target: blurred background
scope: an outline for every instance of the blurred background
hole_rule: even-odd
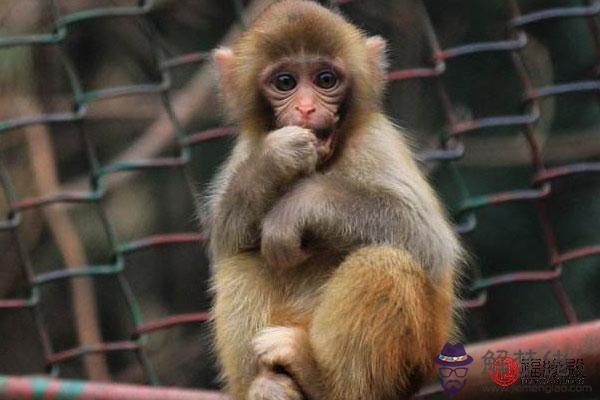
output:
[[[47,373],[57,377],[209,388],[217,388],[207,320],[209,270],[197,224],[195,200],[231,147],[236,129],[223,121],[209,50],[232,41],[256,15],[273,1],[176,0],[0,0],[0,374],[13,375]],[[386,107],[392,118],[409,132],[417,157],[446,205],[472,256],[462,294],[465,310],[464,341],[470,343],[600,318],[600,63],[599,2],[558,0],[340,0],[321,3],[338,10],[370,34],[380,34],[389,41],[390,79]]]

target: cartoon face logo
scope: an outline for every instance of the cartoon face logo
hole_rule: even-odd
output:
[[[438,356],[433,360],[439,365],[438,369],[438,373],[440,377],[443,389],[453,397],[462,390],[466,384],[468,368],[465,366],[473,362],[473,358],[466,353],[464,345],[460,343],[454,344],[446,343]]]

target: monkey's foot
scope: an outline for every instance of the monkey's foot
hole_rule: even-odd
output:
[[[248,394],[248,400],[304,400],[304,397],[297,385],[292,378],[287,375],[267,372],[264,372],[255,378],[250,387]]]
[[[307,352],[308,348],[308,340],[306,332],[301,329],[297,328],[277,326],[264,328],[253,340],[253,345],[260,369],[264,371],[279,372],[283,369],[287,373],[293,375],[297,368],[301,368],[304,361],[304,356]]]

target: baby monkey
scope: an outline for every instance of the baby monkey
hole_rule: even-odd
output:
[[[227,390],[233,399],[395,400],[409,398],[434,371],[433,358],[454,330],[453,314],[454,292],[462,251],[434,193],[418,169],[399,129],[381,112],[386,68],[384,39],[368,37],[342,17],[311,1],[286,0],[270,6],[232,48],[221,48],[215,52],[223,96],[233,119],[239,123],[241,132],[232,153],[214,181],[207,202],[206,222],[209,230],[215,301],[213,312],[216,346]]]

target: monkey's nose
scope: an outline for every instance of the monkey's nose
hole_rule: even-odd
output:
[[[308,116],[316,111],[316,107],[313,105],[298,105],[294,108],[302,115],[303,118],[309,117]]]

